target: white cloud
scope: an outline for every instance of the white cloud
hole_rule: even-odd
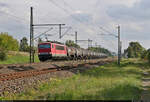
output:
[[[79,10],[78,10],[76,11],[75,12],[75,13],[80,14],[83,12]]]

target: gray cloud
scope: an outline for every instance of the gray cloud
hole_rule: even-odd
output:
[[[0,7],[8,7],[9,5],[5,3],[1,3],[0,1]]]
[[[109,16],[114,18],[115,19],[122,19],[130,21],[131,19],[131,21],[135,21],[142,20],[142,21],[149,20],[150,16],[150,8],[149,3],[150,5],[150,0],[141,0],[140,2],[136,3],[135,4],[133,7],[129,7],[122,5],[118,5],[112,6],[109,8],[108,8],[107,12]]]
[[[125,45],[127,48],[127,46],[130,41],[137,41],[142,42],[143,46],[147,48],[149,48],[149,46],[147,46],[148,41],[150,37],[150,33],[149,35],[150,29],[150,24],[149,20],[150,16],[150,8],[149,3],[150,5],[150,0],[141,0],[140,2],[136,2],[132,7],[130,7],[123,5],[112,5],[108,7],[106,12],[107,14],[111,19],[119,24],[121,24],[121,36],[124,41],[125,42],[122,42],[127,44],[123,44],[125,49]]]
[[[70,15],[71,20],[72,18],[73,17],[81,22],[88,23],[89,23],[93,20],[91,15],[90,14],[79,13],[75,14]]]
[[[121,36],[123,40],[123,41],[128,40],[125,42],[123,42],[123,48],[124,48],[128,45],[128,41],[129,41],[136,39],[140,41],[141,40],[144,44],[145,40],[146,39],[150,38],[150,34],[149,36],[147,32],[150,32],[150,30],[148,30],[150,27],[149,17],[150,13],[149,14],[150,9],[149,5],[150,0],[141,0],[141,2],[137,3],[135,3],[133,7],[128,7],[128,4],[132,6],[132,4],[131,0],[64,0],[65,1],[71,6],[71,8],[64,4],[63,0],[53,0],[54,1],[60,6],[63,7],[61,8],[60,8],[55,5],[49,0],[44,0],[42,3],[41,0],[13,0],[13,2],[9,0],[0,0],[0,8],[3,12],[0,12],[0,31],[7,32],[15,37],[15,38],[20,39],[24,36],[29,37],[29,24],[30,10],[30,6],[34,6],[34,23],[65,23],[67,27],[68,26],[70,26],[74,29],[67,33],[72,34],[74,34],[74,31],[78,31],[78,39],[83,39],[85,40],[89,38],[101,45],[109,49],[114,51],[113,48],[112,43],[109,41],[113,41],[115,46],[117,49],[117,39],[112,40],[112,38],[110,37],[103,37],[96,35],[103,32],[97,26],[101,26],[105,28],[111,32],[117,33],[117,29],[116,28],[117,24],[121,24]],[[74,40],[74,36],[66,36],[60,40],[58,34],[58,30],[56,30],[56,32],[52,30],[52,31],[48,33],[56,33],[55,36],[50,36],[49,39],[52,40],[64,41],[68,39],[70,39]],[[39,32],[43,32],[47,29],[42,30],[40,29],[36,29],[35,32],[35,36],[37,36]],[[81,23],[80,23],[72,17],[73,16],[81,21]],[[67,14],[63,9],[62,9],[63,8],[69,11]],[[87,47],[87,43],[82,43],[86,45],[81,47]],[[9,13],[8,15],[4,13],[4,12]],[[148,43],[148,40],[146,40],[146,43]],[[81,11],[82,12],[77,12],[77,11]],[[23,20],[26,19],[27,21]],[[65,32],[64,29],[63,32]],[[144,46],[146,45],[145,43]],[[116,49],[114,50],[117,51]]]

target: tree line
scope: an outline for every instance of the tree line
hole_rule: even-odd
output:
[[[108,55],[108,56],[112,56],[111,50],[110,52],[108,49],[100,47],[90,47],[87,49],[95,52],[104,53]]]
[[[0,60],[5,60],[7,57],[7,52],[10,51],[29,51],[29,47],[27,42],[28,42],[26,37],[24,37],[20,40],[20,44],[18,40],[14,38],[6,32],[2,32],[1,34],[0,32]]]
[[[5,60],[7,57],[7,52],[10,51],[19,51],[28,52],[30,51],[30,47],[28,43],[28,39],[25,37],[24,37],[19,41],[16,39],[12,37],[12,36],[5,32],[1,32],[3,33],[0,33],[0,60]],[[104,53],[111,56],[111,52],[108,50],[104,48],[98,47],[90,47],[87,49],[92,51]],[[68,39],[65,43],[65,45],[66,45],[70,47],[80,48],[81,47],[77,44],[73,42],[75,41],[69,40]],[[43,42],[41,38],[39,38],[38,40],[38,44],[39,43]],[[37,47],[33,48],[36,50],[37,50]],[[57,42],[56,40],[55,42]]]

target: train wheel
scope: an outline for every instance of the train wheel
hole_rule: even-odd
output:
[[[38,59],[42,62],[46,61],[46,59],[44,58],[40,58]]]
[[[43,59],[42,59],[38,59],[42,62],[46,61]]]

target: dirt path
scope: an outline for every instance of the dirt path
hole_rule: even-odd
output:
[[[150,73],[148,71],[144,70],[143,69],[143,73],[142,84],[142,89],[141,98],[141,102],[150,102]]]

